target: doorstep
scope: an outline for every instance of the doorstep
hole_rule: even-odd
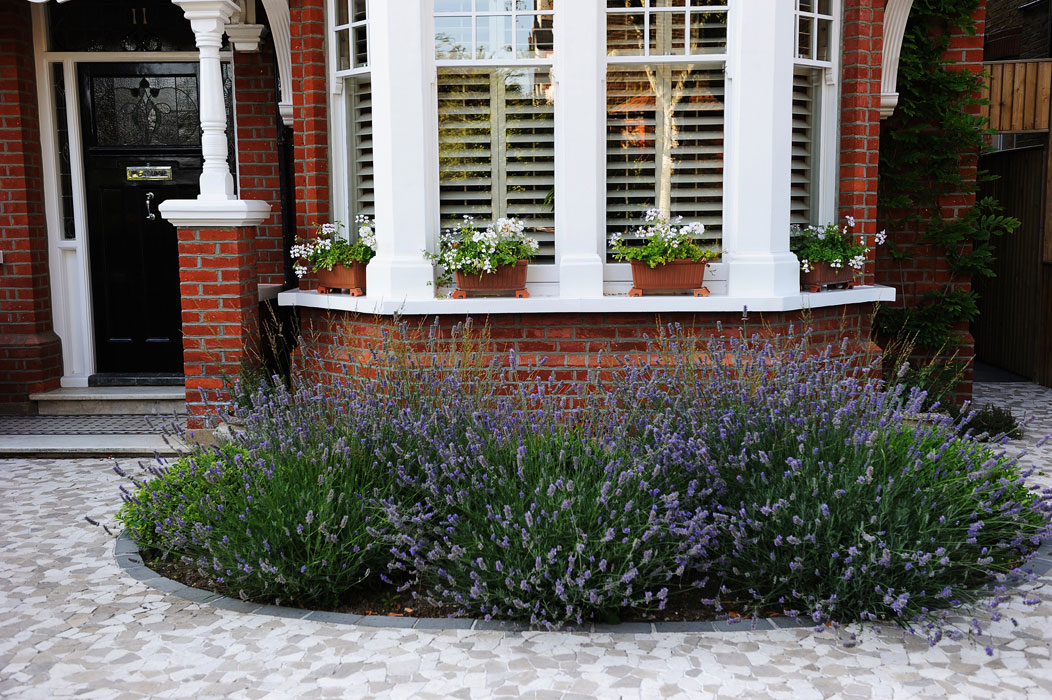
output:
[[[29,399],[37,403],[39,414],[52,416],[67,415],[153,415],[166,416],[186,414],[185,389],[181,386],[99,386],[95,387],[65,387],[50,391],[30,394]]]

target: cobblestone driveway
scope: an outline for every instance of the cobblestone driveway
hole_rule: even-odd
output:
[[[1017,629],[1008,623],[992,626],[994,658],[970,643],[944,643],[932,650],[920,639],[903,639],[898,630],[866,631],[859,646],[847,650],[830,636],[795,630],[693,634],[675,633],[640,635],[373,630],[236,613],[169,597],[124,575],[112,559],[113,542],[81,519],[86,513],[107,521],[115,511],[117,481],[103,462],[6,460],[0,466],[0,696],[18,698],[224,698],[365,697],[432,698],[447,697],[606,698],[711,697],[808,699],[834,696],[848,698],[1052,698],[1052,594],[1040,591],[1046,602],[1035,610],[1014,603],[1007,612],[1021,621]],[[1052,391],[1025,384],[979,386],[978,400],[1004,400],[1040,414],[1029,435],[1052,429]],[[1035,456],[1045,464],[1052,462],[1052,447]]]

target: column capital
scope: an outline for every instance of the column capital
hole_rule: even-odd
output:
[[[190,21],[213,19],[221,20],[224,25],[229,22],[232,16],[240,10],[238,4],[232,0],[172,0],[174,4],[183,9],[185,15]]]

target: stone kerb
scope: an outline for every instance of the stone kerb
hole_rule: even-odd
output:
[[[246,601],[191,587],[158,574],[144,563],[137,545],[125,530],[115,541],[114,554],[117,564],[127,575],[156,590],[196,603],[234,612],[369,628],[409,629],[439,632],[449,630],[500,631],[515,633],[526,631],[549,631],[544,628],[511,621],[489,620],[466,618],[434,618],[403,616],[364,615],[297,608]],[[565,633],[594,633],[617,634],[744,632],[766,633],[782,629],[809,629],[815,624],[808,618],[770,617],[772,618],[738,618],[691,621],[645,621],[614,624],[587,624],[581,627],[566,628]],[[1045,540],[1027,568],[1041,577],[1052,570],[1052,540]]]

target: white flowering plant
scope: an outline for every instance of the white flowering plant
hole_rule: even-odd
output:
[[[429,260],[444,267],[445,272],[439,279],[440,286],[451,283],[451,275],[455,272],[473,275],[493,273],[500,267],[533,258],[540,247],[537,240],[524,234],[525,222],[515,218],[501,218],[485,229],[479,228],[472,216],[464,216],[464,221],[452,229],[443,230],[440,239],[440,249],[438,253],[425,253]]]
[[[794,225],[790,227],[790,249],[798,256],[803,273],[811,272],[816,263],[827,263],[832,269],[842,269],[845,265],[859,272],[863,270],[870,249],[864,236],[856,234],[852,231],[856,225],[855,218],[847,216],[844,224],[830,223],[821,227],[812,225],[805,227]],[[874,238],[875,245],[882,245],[886,239],[886,231],[880,231]]]
[[[299,240],[290,250],[290,256],[296,261],[295,272],[300,279],[309,272],[321,269],[330,270],[337,264],[348,266],[354,263],[366,264],[375,256],[376,242],[374,225],[371,219],[365,216],[358,216],[355,221],[358,235],[354,242],[350,242],[341,234],[342,224],[338,222],[318,225],[315,235],[307,240]]]
[[[614,259],[621,261],[637,260],[645,263],[651,268],[678,260],[687,259],[696,262],[707,262],[720,257],[720,251],[700,245],[696,240],[704,233],[705,227],[699,223],[682,224],[682,216],[672,219],[657,209],[648,209],[644,217],[644,225],[636,229],[630,238],[624,238],[622,234],[616,233],[609,239]]]

